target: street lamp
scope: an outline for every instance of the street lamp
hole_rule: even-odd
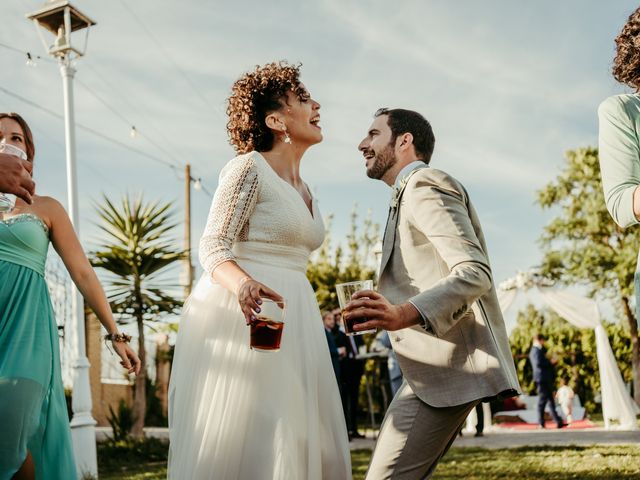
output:
[[[46,3],[44,7],[28,15],[28,19],[32,20],[47,52],[58,60],[63,81],[65,122],[65,136],[69,215],[77,235],[79,236],[79,220],[76,169],[75,123],[74,119],[72,82],[75,71],[72,65],[72,60],[83,55],[87,45],[89,28],[96,23],[73,6],[67,0],[57,1],[53,0]],[[84,314],[84,304],[83,299],[76,287],[72,284],[72,305],[70,330],[75,360],[73,364],[73,388],[71,429],[78,475],[80,479],[88,474],[97,477],[97,466],[95,428],[96,423],[91,414],[92,404],[90,389],[89,370],[90,365],[86,356]],[[72,45],[72,33],[80,30],[85,30],[85,41],[82,49]],[[52,44],[46,41],[43,31],[47,31],[56,36]]]
[[[372,253],[374,254],[377,274],[379,275],[379,271],[381,266],[382,254],[382,243],[383,242],[379,241],[373,246]]]

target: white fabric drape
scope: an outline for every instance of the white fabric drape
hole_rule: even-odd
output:
[[[562,317],[578,328],[590,328],[595,330],[596,346],[600,377],[603,414],[605,425],[608,429],[610,420],[618,420],[622,429],[637,429],[636,416],[640,410],[630,396],[626,389],[612,350],[605,330],[601,323],[599,310],[597,304],[594,300],[576,295],[565,291],[558,291],[550,286],[539,289],[548,304]]]
[[[603,414],[606,428],[610,428],[610,420],[617,420],[621,429],[637,430],[636,416],[640,410],[627,391],[617,364],[606,333],[601,323],[599,308],[594,300],[565,291],[561,291],[553,287],[538,287],[539,292],[547,304],[563,318],[578,328],[585,329],[594,329],[596,338],[596,348],[600,377]],[[511,306],[518,292],[518,288],[505,291],[498,291],[498,299],[503,313]]]
[[[512,305],[517,295],[518,291],[517,289],[512,289],[508,290],[498,290],[497,293],[498,300],[502,313],[506,312]]]

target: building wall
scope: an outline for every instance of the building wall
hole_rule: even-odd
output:
[[[86,333],[86,340],[87,356],[90,363],[90,375],[92,402],[92,413],[99,426],[109,426],[108,419],[110,414],[109,409],[110,405],[116,413],[120,399],[124,399],[128,405],[133,405],[133,388],[129,383],[124,380],[120,382],[112,381],[104,384],[101,377],[101,360],[102,346],[103,342],[102,337],[103,332],[100,323],[93,313],[87,316],[85,328]]]

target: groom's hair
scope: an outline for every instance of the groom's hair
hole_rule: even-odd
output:
[[[429,164],[434,149],[435,141],[435,137],[430,123],[420,114],[414,111],[403,109],[396,109],[380,108],[375,112],[374,117],[378,117],[383,115],[387,115],[387,123],[391,129],[392,135],[390,143],[395,143],[398,136],[409,132],[413,137],[413,144],[417,157],[425,163]]]

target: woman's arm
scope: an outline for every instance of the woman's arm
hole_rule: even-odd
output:
[[[43,198],[44,204],[50,224],[50,237],[52,245],[60,256],[77,288],[109,334],[119,333],[112,314],[111,309],[103,289],[76,235],[67,213],[59,202],[50,198]],[[140,360],[129,346],[121,342],[113,342],[113,347],[121,358],[123,366],[131,372],[139,373],[141,365]]]
[[[260,312],[261,297],[269,298],[276,301],[281,301],[284,299],[278,294],[263,284],[255,280],[234,261],[226,261],[216,267],[212,274],[212,278],[230,291],[237,294],[242,312],[245,316],[247,324],[256,319],[252,311]]]
[[[218,187],[215,192],[204,233],[199,244],[199,257],[203,268],[212,278],[238,297],[240,307],[248,324],[255,318],[253,311],[260,312],[261,296],[279,301],[283,298],[266,286],[254,279],[237,264],[232,248],[243,230],[248,230],[250,218],[258,201],[259,187],[259,173],[254,158],[240,156],[231,161],[221,173]]]
[[[640,151],[633,121],[626,109],[623,97],[616,96],[607,98],[598,108],[599,124],[599,158],[604,194],[607,208],[615,222],[623,228],[637,223],[640,218]]]

